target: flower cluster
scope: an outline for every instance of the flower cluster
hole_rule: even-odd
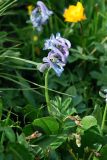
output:
[[[81,3],[79,2],[78,1],[76,6],[74,5],[70,5],[68,9],[65,9],[65,11],[63,15],[65,19],[65,21],[70,22],[78,22],[86,19],[86,17],[84,13],[84,9]]]
[[[49,16],[53,14],[53,12],[49,10],[48,9],[42,1],[38,1],[37,3],[37,7],[32,11],[30,17],[30,21],[32,22],[33,26],[37,28],[38,31],[41,31],[42,30],[42,26],[46,23],[49,17]]]
[[[56,37],[52,34],[53,35],[49,38],[51,39],[46,40],[44,46],[44,50],[50,49],[50,53],[49,51],[48,56],[43,58],[43,62],[45,62],[39,66],[39,70],[42,72],[44,72],[47,68],[51,68],[54,69],[55,73],[56,71],[57,76],[60,76],[64,69],[63,67],[66,65],[67,60],[69,53],[68,49],[72,46],[71,45],[70,41],[69,41],[66,39],[61,37],[59,32],[58,34],[57,32]]]

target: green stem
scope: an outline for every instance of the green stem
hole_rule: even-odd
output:
[[[103,116],[101,127],[101,131],[105,130],[104,129],[105,122],[107,111],[107,103],[106,103],[104,111]]]
[[[48,90],[48,77],[50,69],[51,68],[49,68],[46,73],[45,76],[45,96],[48,110],[49,114],[50,112],[50,100]]]
[[[53,25],[52,18],[51,16],[49,21],[50,25],[50,29],[53,30]],[[52,8],[51,5],[51,4],[49,0],[47,1],[50,9]]]
[[[81,3],[83,3],[83,0],[80,0]]]
[[[67,37],[70,32],[70,30],[74,27],[75,23],[72,23],[70,26],[69,23],[67,23],[65,29],[63,36],[66,37]]]
[[[93,155],[93,152],[91,152],[88,158],[88,160],[92,160],[91,159]]]
[[[34,46],[35,48],[34,39],[34,29],[33,27],[31,39],[32,43],[32,60],[35,61],[35,57]]]
[[[82,36],[83,32],[83,27],[82,22],[78,23],[80,24],[80,33]]]
[[[73,152],[73,151],[69,144],[67,144],[67,147],[70,154],[74,160],[78,160]]]

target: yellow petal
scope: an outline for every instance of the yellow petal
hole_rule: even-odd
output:
[[[70,5],[67,10],[66,8],[63,15],[65,19],[65,21],[72,22],[78,22],[82,20],[85,20],[86,18],[85,14],[84,13],[84,9],[82,5],[83,4],[79,2],[78,1],[76,5]]]

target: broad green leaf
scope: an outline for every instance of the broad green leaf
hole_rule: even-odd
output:
[[[93,145],[95,147],[94,148],[98,148],[98,146],[95,146],[96,143],[96,145],[104,143],[104,140],[102,135],[101,135],[97,126],[94,126],[89,129],[87,131],[86,129],[82,137],[82,144],[83,146],[87,146],[91,148],[93,148]]]
[[[64,123],[62,127],[64,131],[69,131],[71,129],[76,126],[75,122],[69,119],[67,119]]]
[[[16,139],[15,134],[12,128],[11,127],[7,127],[4,129],[6,137],[11,141],[9,142],[15,142]]]
[[[83,99],[81,95],[77,95],[71,99],[74,99],[72,100],[73,102],[73,107],[74,107],[81,103]]]
[[[77,95],[77,91],[75,87],[76,86],[73,86],[69,87],[66,91],[66,93],[72,96],[76,96]]]
[[[25,125],[23,129],[23,133],[27,136],[31,135],[35,130],[34,131],[34,126],[31,124],[27,124],[29,125]]]
[[[41,118],[36,119],[33,121],[33,125],[34,125],[41,128],[48,134],[53,134],[58,133],[59,128],[59,124],[55,118],[51,117],[43,117]]]
[[[28,143],[27,143],[25,135],[23,133],[20,135],[17,134],[17,137],[18,143],[23,145],[27,148],[28,147]]]
[[[57,136],[55,140],[56,141],[53,141],[50,145],[52,149],[55,149],[62,145],[62,143],[66,141],[67,137],[66,135],[60,135],[62,136]]]
[[[76,108],[77,113],[81,113],[80,114],[88,110],[87,109],[87,108],[85,103],[80,103]]]
[[[91,116],[86,116],[82,119],[81,124],[84,130],[87,130],[92,127],[97,125],[97,121],[95,117],[90,115]]]
[[[61,135],[56,136],[58,135],[52,135],[43,137],[39,142],[38,140],[38,145],[44,149],[50,148],[53,149],[57,149],[60,145],[61,147],[62,143],[64,143],[68,137],[65,133],[65,135],[63,134]]]

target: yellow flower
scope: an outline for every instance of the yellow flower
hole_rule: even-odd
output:
[[[28,5],[27,7],[28,11],[28,14],[31,15],[31,13],[34,8],[34,6],[32,5]]]
[[[74,5],[70,5],[68,9],[65,9],[65,11],[63,15],[65,19],[65,21],[70,22],[78,22],[86,19],[86,17],[84,13],[84,9],[81,3],[79,2],[78,1],[76,6]]]
[[[36,37],[35,35],[33,38],[33,41],[37,41],[38,39],[37,35]]]

